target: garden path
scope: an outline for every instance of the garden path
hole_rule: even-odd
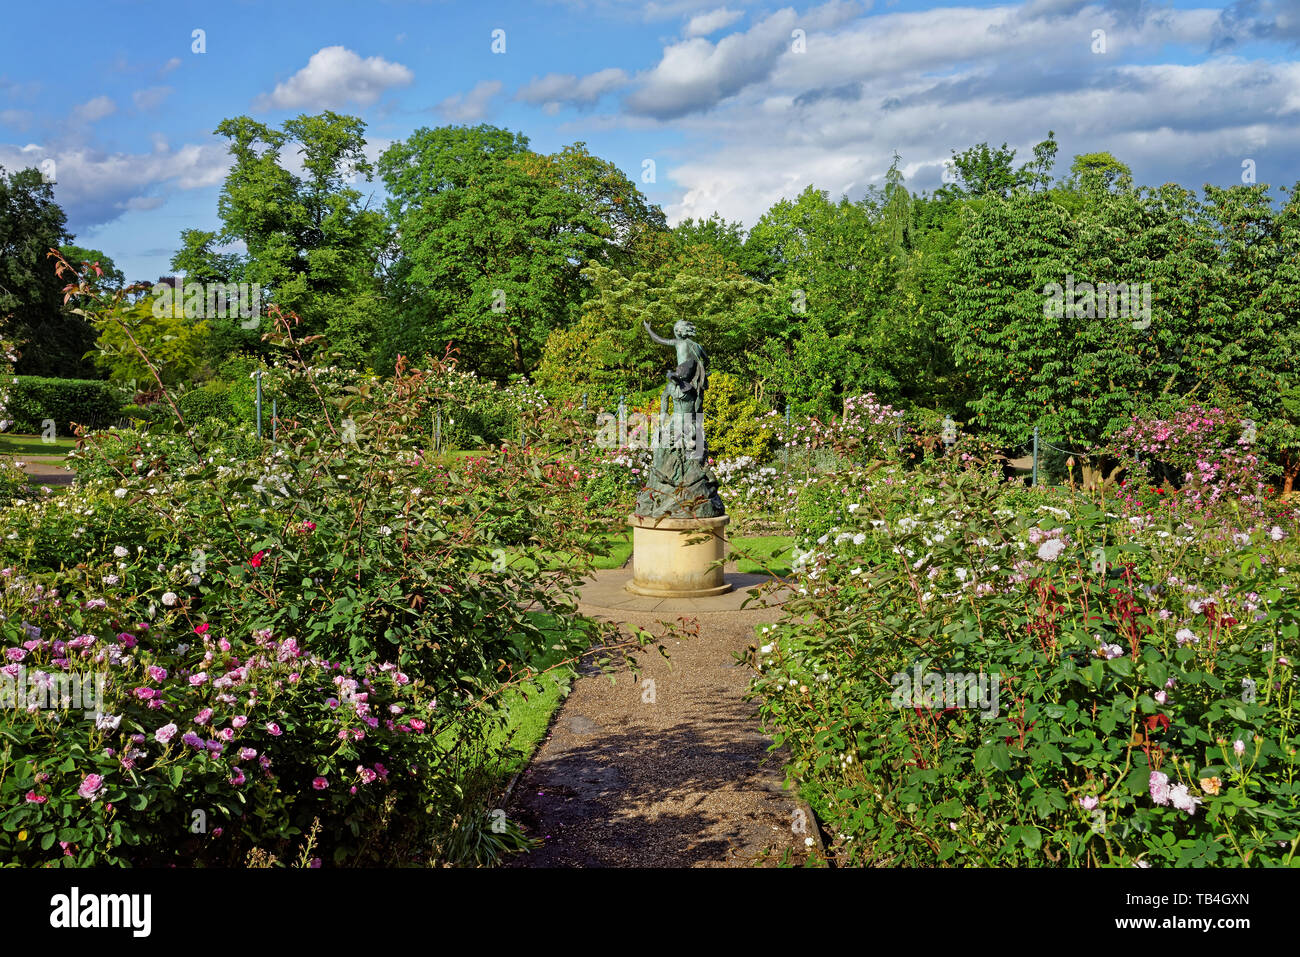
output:
[[[768,752],[771,741],[760,729],[753,703],[744,701],[750,673],[731,656],[754,642],[755,626],[777,618],[775,607],[740,609],[749,589],[766,580],[762,575],[726,575],[739,590],[723,597],[695,600],[633,599],[622,590],[628,569],[597,572],[582,591],[582,612],[659,632],[656,622],[688,616],[698,622],[698,636],[664,642],[672,661],[666,661],[653,646],[637,656],[643,670],[640,680],[623,671],[615,681],[593,669],[577,678],[536,755],[513,788],[509,813],[541,847],[510,862],[514,867],[736,867],[778,863],[784,855],[796,865],[807,859],[806,838],[821,844],[811,812],[795,794],[783,788],[782,754]]]

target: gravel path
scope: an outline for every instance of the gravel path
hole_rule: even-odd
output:
[[[24,463],[22,470],[31,477],[34,484],[42,485],[61,486],[71,485],[75,479],[75,471],[44,462],[24,460],[20,458]]]
[[[665,661],[654,648],[638,655],[643,671],[639,682],[626,672],[611,677],[597,673],[581,675],[557,715],[550,733],[512,791],[509,815],[543,846],[510,862],[513,867],[731,867],[778,863],[786,852],[796,865],[806,859],[805,838],[818,836],[808,808],[782,786],[782,754],[767,752],[771,740],[760,731],[753,703],[743,701],[749,675],[731,656],[754,642],[754,627],[777,617],[774,609],[693,612],[699,636],[664,642],[672,662]],[[676,616],[662,605],[649,613],[583,606],[583,612],[660,632],[657,622]],[[598,573],[602,586],[627,574],[626,570]]]

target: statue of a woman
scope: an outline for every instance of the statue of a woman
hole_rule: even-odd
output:
[[[666,411],[667,398],[671,394],[674,401],[674,411],[703,414],[703,398],[707,385],[707,357],[701,346],[694,341],[695,327],[687,320],[678,320],[673,328],[675,338],[667,339],[657,336],[647,321],[642,323],[653,342],[667,346],[675,346],[678,366],[667,373],[668,388],[661,402],[661,410]]]
[[[646,486],[638,500],[637,514],[655,517],[715,517],[726,513],[718,492],[718,481],[707,463],[707,442],[704,432],[704,397],[708,381],[707,360],[704,350],[694,340],[695,328],[688,320],[680,320],[674,324],[674,339],[658,337],[647,322],[643,323],[652,340],[658,344],[676,347],[677,366],[667,373],[667,386],[661,400],[658,438]],[[672,417],[665,423],[670,396],[673,402]]]

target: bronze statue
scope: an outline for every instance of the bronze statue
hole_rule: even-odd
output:
[[[654,518],[718,517],[726,513],[718,492],[718,482],[708,463],[707,441],[704,432],[704,399],[708,378],[706,353],[694,339],[695,329],[690,321],[680,320],[674,324],[674,339],[665,339],[655,334],[648,322],[643,323],[652,340],[657,344],[675,347],[678,365],[667,373],[667,385],[662,397],[652,463],[645,487],[638,498],[636,514]],[[667,414],[670,397],[672,401],[672,414]]]

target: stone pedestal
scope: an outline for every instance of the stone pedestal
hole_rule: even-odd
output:
[[[728,547],[725,531],[729,516],[705,518],[650,518],[634,515],[627,519],[633,530],[633,578],[624,587],[633,594],[650,597],[686,598],[718,595],[731,591],[733,586],[724,581],[722,562],[726,560]]]

